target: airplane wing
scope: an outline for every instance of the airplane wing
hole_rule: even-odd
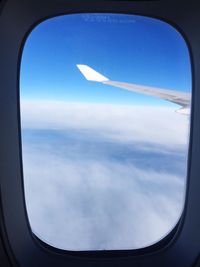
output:
[[[183,108],[185,109],[190,107],[191,98],[191,94],[173,90],[158,88],[141,85],[130,83],[121,82],[117,81],[113,81],[104,76],[96,71],[90,67],[86,65],[78,64],[77,66],[80,71],[87,80],[99,82],[104,84],[114,86],[120,88],[138,93],[142,93],[148,95],[156,97],[175,103],[179,105]]]

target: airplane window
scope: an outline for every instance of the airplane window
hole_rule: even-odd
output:
[[[20,75],[20,96],[22,144],[22,154],[26,207],[31,228],[34,234],[47,243],[56,248],[75,251],[139,249],[154,244],[169,234],[180,219],[184,206],[187,169],[190,117],[191,85],[191,70],[189,53],[185,40],[177,30],[167,23],[157,19],[134,15],[112,14],[73,14],[60,16],[46,20],[33,29],[25,44],[22,57]]]

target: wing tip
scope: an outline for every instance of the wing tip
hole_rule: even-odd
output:
[[[85,78],[85,79],[89,81],[104,82],[108,81],[109,79],[93,69],[87,65],[82,64],[78,64],[76,65],[79,70]]]

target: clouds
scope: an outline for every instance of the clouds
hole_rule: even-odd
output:
[[[56,247],[70,250],[127,249],[138,248],[146,246],[156,242],[167,234],[175,225],[182,211],[185,187],[188,118],[174,112],[169,108],[137,107],[106,105],[56,103],[55,102],[22,102],[23,148],[23,160],[27,209],[32,229],[41,239]]]
[[[174,112],[177,108],[143,106],[130,106],[102,104],[91,104],[45,101],[22,101],[21,105],[23,114],[22,119],[22,126],[25,128],[50,129],[77,129],[94,131],[94,133],[114,140],[125,142],[133,141],[154,143],[173,147],[185,144],[187,140],[188,129],[187,126],[189,122],[188,117]]]

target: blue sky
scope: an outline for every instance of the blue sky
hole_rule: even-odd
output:
[[[165,101],[100,84],[86,81],[76,67],[76,64],[87,64],[111,79],[115,80],[183,91],[191,91],[191,85],[190,61],[187,47],[183,38],[176,30],[167,24],[158,20],[140,16],[101,14],[78,14],[76,15],[67,15],[49,19],[39,25],[32,31],[27,40],[23,53],[21,67],[20,91],[22,99],[62,100],[72,102],[106,103],[117,104],[127,104],[174,105]]]

